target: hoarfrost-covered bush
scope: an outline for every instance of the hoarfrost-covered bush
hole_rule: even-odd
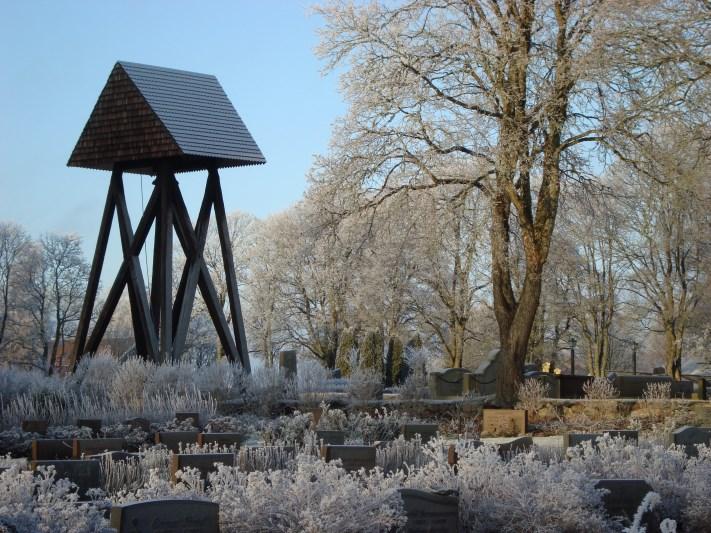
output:
[[[438,441],[428,443],[433,460],[411,474],[406,481],[407,486],[424,490],[451,489],[459,491],[460,505],[460,521],[464,530],[477,532],[568,531],[604,532],[610,530],[608,522],[601,509],[601,493],[594,488],[595,481],[587,475],[567,468],[565,462],[552,462],[547,464],[537,458],[534,453],[520,454],[507,461],[502,460],[494,447],[486,446],[477,448],[460,444],[456,447],[458,455],[457,474],[447,463],[444,453],[434,447]]]
[[[110,352],[101,352],[91,356],[83,357],[80,361],[74,374],[73,379],[76,383],[81,394],[99,398],[107,398],[110,389],[109,386],[114,380],[117,373],[122,365]]]
[[[109,396],[111,401],[117,404],[123,404],[134,407],[137,410],[142,410],[142,402],[144,393],[148,384],[152,379],[156,366],[151,362],[139,357],[128,357],[120,366],[116,372],[110,386]]]
[[[351,400],[360,401],[366,401],[381,398],[383,389],[382,373],[377,370],[365,367],[356,367],[352,372],[346,386],[346,392]]]
[[[348,473],[334,463],[326,463],[308,455],[298,455],[294,470],[258,471],[247,474],[233,467],[219,466],[217,472],[209,475],[210,485],[208,496],[220,505],[220,531],[231,532],[253,531],[258,532],[285,531],[326,532],[387,532],[404,525],[405,520],[402,510],[402,503],[397,491],[398,479],[385,476],[378,470],[367,476]]]
[[[409,471],[421,468],[425,464],[431,460],[431,457],[422,446],[421,440],[419,436],[411,440],[405,440],[403,436],[399,436],[396,440],[390,441],[376,450],[376,463],[378,467],[382,468],[384,472],[395,472],[398,470],[405,470]]]
[[[312,424],[313,419],[311,413],[302,413],[295,411],[291,415],[281,416],[274,420],[268,420],[264,422],[261,431],[261,435],[264,441],[268,445],[291,445],[303,442],[305,432],[307,431]]]
[[[322,402],[320,406],[321,411],[317,426],[318,430],[324,430],[347,431],[349,424],[348,415],[343,410],[331,408],[329,404]]]
[[[648,402],[651,401],[656,401],[667,400],[671,398],[671,382],[653,382],[651,383],[647,383],[644,390],[643,395],[644,400]]]
[[[245,392],[244,399],[255,406],[261,414],[269,415],[280,402],[287,399],[295,399],[298,395],[296,388],[296,382],[292,379],[285,378],[278,367],[261,367],[253,370],[249,376],[245,383]]]
[[[595,400],[610,399],[615,398],[619,395],[619,391],[615,388],[611,381],[604,377],[596,377],[583,384],[583,392],[586,399]]]
[[[548,397],[550,388],[549,385],[538,379],[525,379],[519,386],[517,391],[518,403],[518,408],[527,410],[529,414],[536,415],[541,407],[544,399]]]
[[[8,469],[0,473],[0,528],[18,533],[65,533],[110,531],[98,505],[94,502],[80,503],[74,484],[65,479],[55,479],[54,467],[40,467],[38,473],[23,469],[18,465],[12,465]]]
[[[186,364],[167,364],[157,365],[147,385],[147,389],[152,393],[172,392],[196,389],[194,381],[195,375],[195,369],[192,365]]]
[[[231,363],[225,359],[222,359],[196,369],[194,376],[195,384],[200,391],[211,395],[218,400],[225,400],[231,397],[232,391],[235,385],[242,382],[242,369],[241,365]]]
[[[297,377],[297,387],[300,400],[305,401],[318,401],[318,393],[322,392],[331,376],[331,371],[318,361],[310,359],[304,359],[299,362]]]

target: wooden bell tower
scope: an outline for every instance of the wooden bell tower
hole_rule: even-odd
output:
[[[137,353],[159,363],[178,360],[183,352],[196,290],[200,290],[225,353],[231,361],[239,361],[247,372],[250,365],[227,222],[218,169],[266,163],[264,157],[216,78],[209,75],[119,61],[114,67],[68,162],[69,166],[112,171],[111,178],[75,342],[74,367],[83,355],[97,351],[125,287],[128,293]],[[227,320],[203,257],[210,215],[214,211],[226,276],[231,324]],[[124,261],[90,332],[90,326],[114,214],[117,218]],[[127,208],[122,177],[128,173],[155,175],[153,191],[134,232]],[[177,173],[202,170],[208,173],[204,195],[196,223],[192,224],[176,178]],[[139,261],[139,254],[152,227],[155,231],[150,298],[147,291]],[[173,229],[184,252],[186,260],[174,300],[172,283]]]

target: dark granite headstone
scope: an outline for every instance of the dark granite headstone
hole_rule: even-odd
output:
[[[136,418],[129,419],[125,421],[125,424],[129,426],[133,429],[139,429],[149,434],[151,431],[150,421],[144,418],[138,417]]]
[[[287,350],[279,352],[279,361],[280,369],[286,378],[295,378],[297,374],[297,352],[293,350]]]
[[[436,437],[438,430],[438,424],[405,424],[402,428],[402,434],[406,440],[410,440],[414,439],[416,434],[420,434],[422,443],[426,443],[431,439]]]
[[[239,448],[239,446],[247,440],[247,436],[240,433],[201,433],[198,438],[199,445],[217,444],[220,446],[227,446],[231,448]]]
[[[356,471],[362,468],[370,470],[376,467],[376,448],[372,446],[336,445],[325,445],[321,447],[321,458],[328,462],[333,460],[340,459],[342,463],[343,468],[348,471]]]
[[[86,456],[99,454],[108,451],[120,451],[124,449],[126,443],[123,438],[99,438],[95,439],[73,439],[73,458],[78,459],[84,455]]]
[[[179,452],[179,443],[183,443],[183,447],[190,444],[198,444],[199,432],[195,431],[177,431],[175,432],[157,432],[155,435],[155,444],[163,444],[171,451],[175,453]]]
[[[101,487],[100,476],[100,465],[99,461],[91,460],[41,460],[39,461],[31,461],[30,466],[33,471],[40,466],[53,466],[56,472],[55,479],[65,478],[68,479],[77,485],[79,495],[83,497],[88,489]]]
[[[483,409],[482,436],[519,436],[525,434],[527,427],[527,414],[526,410],[516,409]]]
[[[49,424],[49,420],[23,420],[21,424],[21,428],[23,432],[27,432],[36,433],[42,435],[46,435]]]
[[[111,510],[110,526],[120,533],[219,533],[219,505],[213,502],[194,500],[148,500],[134,503],[113,506]]]
[[[337,430],[319,430],[315,433],[317,433],[318,440],[323,444],[332,445],[344,445],[345,441],[345,432]]]
[[[454,491],[446,491],[428,492],[415,489],[399,489],[407,519],[404,531],[408,533],[455,533],[459,531],[458,492]]]
[[[31,452],[31,458],[33,461],[46,460],[71,459],[73,453],[73,441],[70,439],[38,439],[32,441]]]
[[[428,385],[432,399],[453,399],[460,398],[465,395],[474,390],[473,376],[469,370],[461,368],[451,368],[441,372],[431,372],[428,376]]]
[[[102,423],[101,419],[77,419],[77,427],[87,427],[91,429],[94,436],[98,435],[102,427]]]
[[[666,369],[663,367],[655,367],[653,370],[653,374],[656,375],[666,375]]]
[[[672,444],[683,446],[687,456],[694,457],[698,455],[698,450],[697,445],[701,443],[711,447],[711,428],[707,428],[688,426],[684,426],[675,430],[672,434]]]
[[[191,419],[193,427],[200,428],[200,417],[199,413],[193,412],[175,412],[175,418],[178,422],[182,422]]]
[[[568,448],[580,445],[584,442],[591,442],[595,448],[597,440],[605,434],[609,434],[613,438],[620,438],[631,441],[636,444],[638,441],[638,431],[634,430],[605,430],[598,433],[565,433],[563,437],[564,439],[564,448]]]
[[[202,479],[207,479],[208,473],[217,471],[216,463],[220,463],[229,466],[233,466],[236,464],[235,455],[231,453],[225,454],[173,454],[171,458],[170,473],[171,479],[174,483],[177,481],[175,473],[179,470],[187,467],[196,468],[200,473]]]
[[[609,492],[603,496],[603,504],[607,512],[610,517],[621,517],[627,522],[631,522],[641,503],[647,493],[653,491],[652,487],[644,480],[634,479],[605,479],[597,481],[596,489],[607,489]]]
[[[526,453],[531,450],[533,443],[532,437],[528,436],[524,436],[513,439],[507,442],[497,444],[497,449],[500,456],[505,459],[508,459],[520,453]]]

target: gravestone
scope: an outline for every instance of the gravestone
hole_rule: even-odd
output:
[[[236,463],[234,454],[230,453],[226,454],[173,454],[171,457],[170,476],[173,483],[177,482],[176,471],[187,467],[196,468],[200,473],[202,480],[207,479],[208,473],[217,471],[217,467],[214,463],[220,463],[229,466],[234,466]]]
[[[655,367],[653,370],[653,374],[656,375],[666,375],[666,369],[663,367]]]
[[[240,433],[208,433],[199,433],[198,442],[201,446],[213,444],[216,444],[220,446],[226,446],[232,448],[239,448],[241,444],[247,440],[247,436]]]
[[[564,376],[557,376],[557,375],[540,371],[532,372],[524,374],[524,380],[535,379],[539,381],[547,387],[547,392],[545,397],[550,398],[562,398],[562,384],[560,378]]]
[[[482,395],[492,395],[496,394],[496,379],[501,363],[501,350],[497,348],[490,351],[484,360],[473,373],[477,391]]]
[[[138,429],[147,433],[151,433],[150,421],[144,418],[136,417],[137,418],[127,419],[124,423],[133,429]]]
[[[647,493],[653,491],[652,487],[644,480],[636,479],[602,479],[597,482],[595,488],[608,490],[609,492],[603,496],[603,504],[606,511],[610,517],[621,517],[630,523]]]
[[[675,430],[672,434],[672,444],[683,446],[687,456],[692,457],[696,457],[698,454],[697,444],[704,444],[711,447],[711,428],[707,428],[688,426],[684,426]]]
[[[175,412],[175,419],[179,422],[184,422],[191,418],[193,427],[200,428],[200,417],[199,413],[195,412]]]
[[[196,500],[149,500],[121,505],[114,505],[111,510],[110,526],[119,533],[219,533],[219,505],[213,502]]]
[[[422,443],[426,443],[431,439],[436,437],[438,430],[438,424],[405,424],[402,428],[402,434],[406,440],[410,440],[414,439],[416,434],[420,434]]]
[[[86,427],[91,429],[94,436],[98,435],[102,427],[102,423],[101,419],[78,419],[76,423],[77,427]]]
[[[648,384],[657,383],[672,383],[672,377],[657,375],[653,376],[631,375],[616,375],[613,384],[618,391],[621,398],[643,398],[645,390]]]
[[[344,445],[345,441],[345,432],[337,430],[318,430],[316,432],[318,440],[323,444],[328,445]]]
[[[21,428],[23,432],[36,433],[42,435],[46,435],[49,424],[49,420],[23,420],[21,424]]]
[[[531,450],[533,443],[532,437],[528,436],[519,437],[506,442],[496,444],[499,455],[504,459],[508,459],[520,453],[526,453]]]
[[[126,443],[123,438],[99,438],[95,439],[73,439],[73,458],[78,459],[83,455],[87,456],[92,455],[96,455],[108,451],[120,451],[124,449]]]
[[[280,351],[279,356],[279,365],[281,371],[285,377],[290,379],[296,377],[297,373],[297,352],[294,350],[286,350],[284,351]]]
[[[638,431],[634,430],[605,430],[598,433],[575,433],[569,432],[564,434],[563,438],[564,444],[564,448],[568,448],[580,445],[584,442],[591,442],[593,447],[597,447],[597,440],[601,438],[604,434],[608,434],[613,438],[621,438],[632,442],[637,445],[638,441]]]
[[[73,441],[70,439],[38,439],[32,441],[31,450],[31,459],[34,461],[47,460],[70,459],[73,454]]]
[[[527,426],[527,411],[519,409],[483,409],[482,436],[520,436],[526,433]]]
[[[100,478],[100,462],[95,460],[47,460],[31,461],[30,466],[31,470],[35,471],[39,466],[53,466],[56,472],[55,479],[66,478],[77,485],[80,497],[84,497],[88,489],[101,487]]]
[[[348,471],[356,471],[362,468],[369,470],[376,467],[376,448],[372,446],[338,445],[325,445],[321,447],[321,458],[328,462],[333,460],[340,459],[342,463],[342,467]]]
[[[107,461],[117,462],[118,461],[139,460],[140,454],[132,452],[122,451],[109,451],[107,452],[100,453],[86,457],[88,459],[102,461],[106,460]]]
[[[455,399],[460,398],[465,395],[474,390],[474,384],[470,370],[459,368],[450,368],[440,372],[431,372],[428,376],[428,385],[430,393],[432,399]]]
[[[414,489],[403,488],[399,490],[407,520],[404,531],[408,533],[455,533],[459,531],[458,496],[457,491],[438,491],[430,492]]]
[[[179,444],[182,443],[184,447],[190,444],[198,444],[199,432],[195,431],[177,431],[175,432],[157,432],[155,435],[155,444],[163,444],[171,451],[175,453],[179,452]]]

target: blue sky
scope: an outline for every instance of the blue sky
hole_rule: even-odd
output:
[[[222,170],[222,181],[227,211],[242,210],[263,217],[286,208],[300,198],[306,186],[305,175],[315,155],[327,149],[332,121],[345,112],[336,75],[321,76],[322,63],[314,56],[319,19],[309,14],[310,1],[293,0],[225,1],[51,1],[3,2],[0,14],[0,219],[19,222],[35,237],[45,232],[77,233],[84,239],[88,257],[92,255],[110,173],[66,167],[66,162],[116,60],[124,60],[208,73],[216,75],[268,160],[267,166]],[[195,173],[178,176],[189,210],[196,212],[204,184],[204,175]],[[126,175],[126,192],[135,228],[141,210],[141,176]],[[107,267],[117,269],[120,252],[113,237]],[[150,192],[150,177],[142,178],[146,200]]]

